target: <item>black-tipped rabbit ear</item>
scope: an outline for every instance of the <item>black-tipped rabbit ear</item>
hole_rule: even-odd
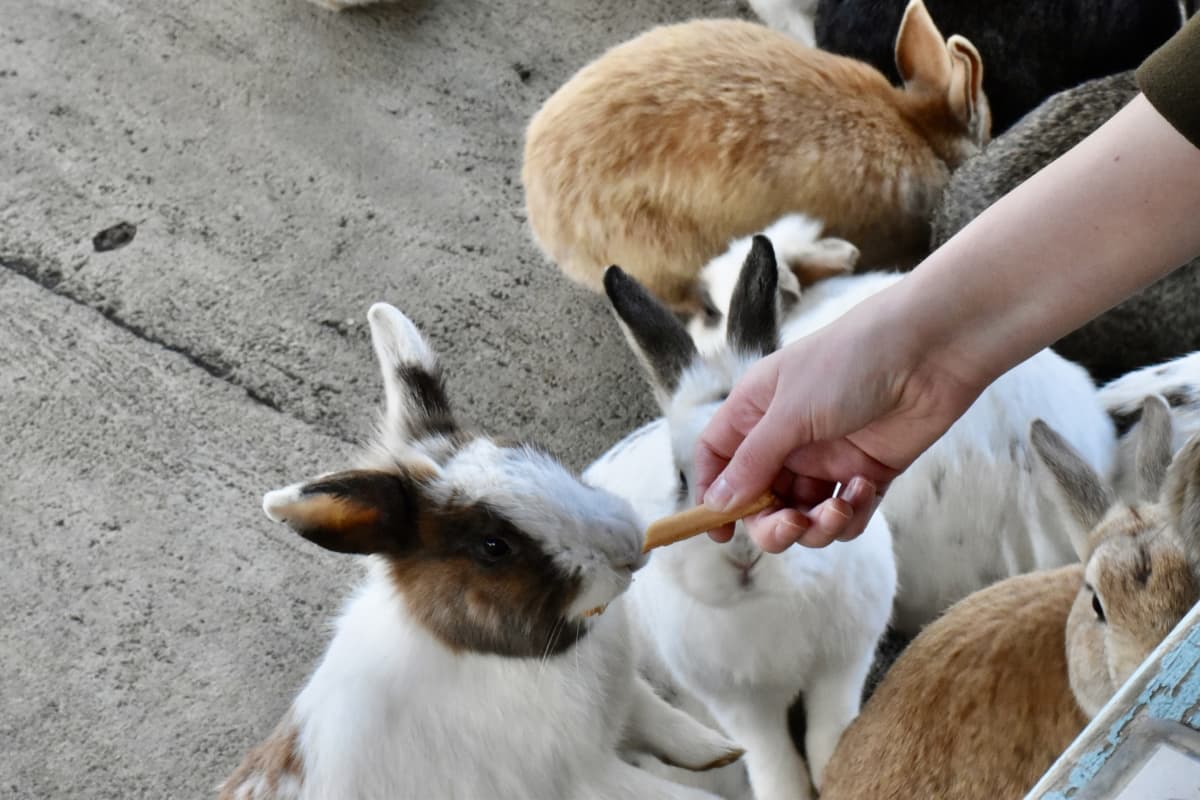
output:
[[[457,431],[458,427],[453,417],[439,366],[435,355],[415,325],[397,309],[384,303],[375,303],[368,312],[372,340],[384,381],[386,405],[382,423],[388,432],[405,440],[415,439],[425,435]]]
[[[622,326],[631,348],[643,363],[660,404],[665,404],[677,387],[681,374],[697,356],[695,346],[683,325],[675,315],[618,266],[610,266],[604,274],[604,285],[606,293]]]
[[[773,246],[765,236],[755,235],[751,249],[744,263],[731,299],[726,339],[732,348],[748,355],[767,355],[778,347],[778,297],[779,273]]]
[[[412,477],[404,474],[369,470],[358,470],[336,473],[267,493],[263,500],[263,509],[272,520],[285,522],[303,537],[322,547],[336,552],[356,554],[399,553],[407,547],[406,537],[416,536],[416,516],[419,488]]]
[[[1039,419],[1032,422],[1030,439],[1036,453],[1049,471],[1061,515],[1067,526],[1070,539],[1082,563],[1086,562],[1090,556],[1094,546],[1090,535],[1115,501],[1112,492],[1070,444],[1044,421]]]

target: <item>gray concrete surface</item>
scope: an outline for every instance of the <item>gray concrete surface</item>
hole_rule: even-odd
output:
[[[539,257],[525,229],[518,171],[523,124],[544,97],[594,54],[652,24],[705,15],[747,15],[739,0],[633,0],[624,3],[416,0],[336,16],[300,0],[0,0],[0,608],[0,796],[18,798],[202,798],[274,723],[323,646],[326,622],[357,571],[349,560],[319,551],[264,520],[258,506],[263,491],[340,463],[368,426],[380,392],[363,320],[375,300],[393,301],[425,329],[444,358],[462,415],[496,430],[540,440],[579,467],[650,413],[647,395],[601,299],[571,285]],[[121,221],[136,224],[135,238],[119,249],[97,251],[92,237]]]

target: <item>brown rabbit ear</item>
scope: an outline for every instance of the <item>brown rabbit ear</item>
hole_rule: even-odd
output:
[[[951,85],[952,71],[952,61],[944,39],[921,0],[911,0],[906,9],[898,32],[896,44],[896,60],[898,71],[906,87],[924,89],[940,93],[947,91]]]
[[[1141,423],[1137,432],[1136,455],[1136,470],[1138,499],[1147,502],[1153,502],[1159,498],[1163,484],[1172,460],[1173,423],[1169,406],[1161,396],[1153,395],[1145,398],[1142,407]]]
[[[983,89],[984,68],[982,58],[973,44],[962,36],[954,35],[946,42],[952,61],[951,77],[948,93],[948,103],[953,114],[967,126],[976,141],[984,143],[990,138],[991,120],[990,110]]]
[[[1094,546],[1089,535],[1105,515],[1114,502],[1113,494],[1095,472],[1061,436],[1042,420],[1038,419],[1031,426],[1030,439],[1035,451],[1050,473],[1057,503],[1073,546],[1082,563],[1090,558]]]
[[[837,238],[824,238],[815,242],[802,253],[786,258],[786,265],[797,278],[801,287],[806,288],[820,281],[853,273],[859,259],[860,253],[857,247],[845,240]]]
[[[331,474],[306,483],[297,484],[267,493],[263,500],[263,509],[272,520],[285,522],[305,538],[324,548],[337,552],[354,554],[399,553],[410,545],[409,537],[416,537],[415,524],[420,492],[417,482],[409,475],[381,471],[359,470]]]
[[[1166,504],[1182,539],[1193,571],[1200,578],[1200,434],[1192,438],[1176,456],[1167,473],[1163,490],[1163,500]]]

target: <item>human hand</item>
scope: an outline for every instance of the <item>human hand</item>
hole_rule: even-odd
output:
[[[888,484],[948,429],[983,389],[958,376],[941,351],[932,356],[900,319],[888,324],[887,300],[880,296],[865,303],[831,325],[757,362],[741,379],[704,430],[696,447],[697,494],[714,511],[743,506],[771,487],[784,503],[745,520],[751,536],[762,549],[776,554],[796,542],[816,548],[861,534]],[[720,541],[732,536],[732,525],[711,534]],[[845,487],[838,497],[832,496],[837,483]]]

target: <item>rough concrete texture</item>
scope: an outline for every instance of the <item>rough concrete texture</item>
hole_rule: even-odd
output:
[[[443,356],[462,416],[498,431],[543,441],[577,468],[651,413],[648,395],[601,298],[572,286],[537,253],[525,229],[519,173],[523,125],[542,99],[593,55],[651,25],[696,16],[746,16],[739,0],[633,0],[623,3],[416,0],[337,15],[300,0],[91,0],[0,0],[0,432],[0,675],[0,796],[18,798],[203,797],[272,726],[324,645],[326,624],[356,572],[352,560],[319,551],[261,516],[261,492],[342,463],[352,443],[366,431],[381,391],[366,336],[365,311],[372,301],[389,300],[413,317]]]

